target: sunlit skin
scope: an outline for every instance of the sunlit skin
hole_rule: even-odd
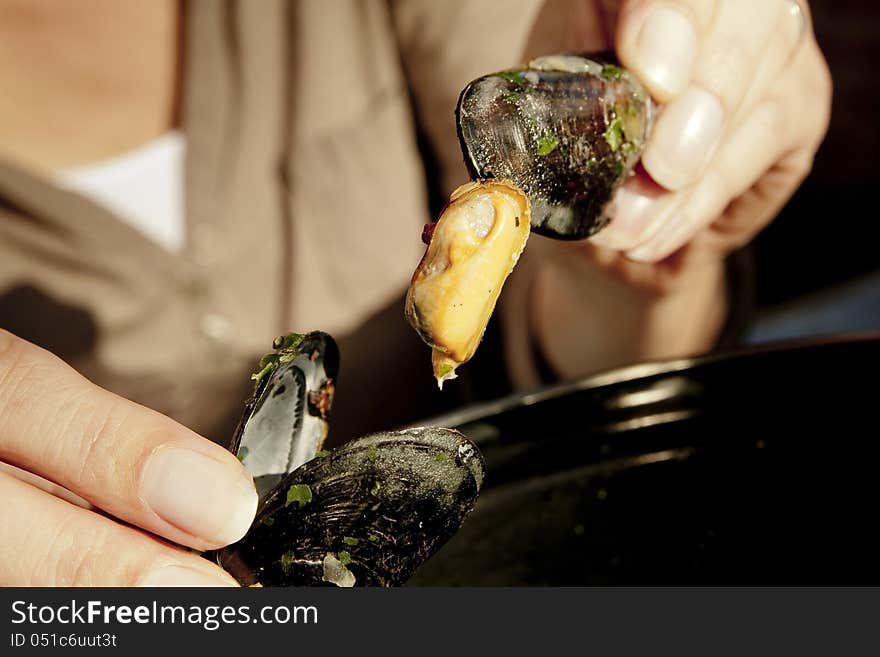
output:
[[[723,257],[748,241],[770,221],[805,176],[827,127],[831,95],[830,78],[807,15],[802,38],[787,0],[631,0],[619,3],[585,0],[548,0],[537,15],[528,49],[520,61],[545,53],[595,51],[611,46],[665,108],[643,158],[644,172],[629,182],[617,199],[612,224],[595,238],[578,244],[532,238],[498,302],[510,372],[518,388],[539,383],[532,351],[537,348],[559,379],[638,360],[701,352],[711,347],[727,315]],[[0,330],[0,460],[52,481],[36,480],[4,466],[0,478],[0,585],[236,584],[223,571],[189,551],[173,547],[156,536],[199,550],[225,544],[244,534],[253,517],[257,497],[242,466],[228,452],[165,417],[94,386],[52,355]],[[175,127],[179,101],[180,7],[173,0],[0,0],[0,157],[43,173],[92,162],[141,145]],[[146,501],[159,488],[148,467],[161,461],[161,472],[209,470],[230,514],[210,518],[208,501],[189,517],[166,495],[162,500],[175,522],[158,515]],[[684,44],[675,54],[680,64],[663,67],[657,44]],[[660,9],[678,11],[678,18],[665,14],[657,32],[645,35],[643,28]],[[59,485],[85,501],[81,507],[57,497]],[[173,486],[172,476],[157,483]]]

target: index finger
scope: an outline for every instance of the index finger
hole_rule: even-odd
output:
[[[0,329],[0,459],[40,475],[72,491],[108,513],[181,544],[200,549],[214,549],[242,538],[251,524],[258,500],[251,476],[231,453],[161,414],[117,396],[92,384],[53,355]]]

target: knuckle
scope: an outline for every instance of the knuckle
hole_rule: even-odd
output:
[[[84,532],[77,514],[69,514],[51,528],[42,549],[44,555],[42,561],[45,569],[43,578],[57,586],[86,586],[92,583],[94,545],[100,544],[101,536],[92,532]]]
[[[80,514],[71,514],[55,528],[51,542],[47,544],[47,565],[50,570],[47,574],[57,586],[129,586],[135,583],[143,561],[148,558],[135,535],[128,535],[128,530],[106,521],[84,523]]]
[[[4,329],[0,328],[0,359],[2,359],[8,350],[12,349],[18,341],[18,338],[8,331]]]
[[[819,136],[819,140],[823,137],[827,130],[830,122],[832,105],[833,91],[833,81],[828,64],[822,56],[818,53],[817,60],[817,69],[814,75],[808,76],[808,79],[812,81],[813,86],[811,91],[811,95],[815,100],[818,112],[817,120]]]
[[[22,412],[26,412],[32,396],[32,390],[40,374],[35,373],[39,368],[38,363],[28,357],[26,345],[23,341],[15,340],[7,345],[0,357],[0,440],[7,434],[3,430],[11,421],[13,425]]]
[[[796,146],[806,146],[814,151],[818,149],[828,130],[831,118],[834,85],[829,67],[817,44],[813,40],[802,53],[800,64],[794,70],[792,84],[787,95],[787,102],[795,131],[794,140]]]
[[[90,400],[80,404],[72,414],[69,420],[71,428],[75,425],[78,439],[70,442],[77,453],[71,457],[76,465],[75,469],[71,474],[78,487],[84,490],[102,489],[107,493],[125,483],[127,474],[120,469],[120,460],[119,427],[121,423],[118,411],[113,405],[97,404]]]
[[[2,389],[7,378],[11,375],[13,371],[17,370],[23,357],[24,347],[24,342],[12,334],[0,328],[0,389]]]
[[[753,55],[746,46],[736,40],[730,39],[705,53],[700,75],[700,81],[703,86],[718,97],[727,115],[732,115],[735,111],[746,90],[751,78],[750,70]]]

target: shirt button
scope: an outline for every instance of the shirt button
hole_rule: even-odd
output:
[[[234,333],[234,327],[231,321],[223,315],[218,313],[211,312],[203,315],[199,318],[199,330],[208,342],[218,345],[228,344],[232,340]]]

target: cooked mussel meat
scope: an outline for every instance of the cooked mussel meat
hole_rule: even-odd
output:
[[[434,227],[426,253],[414,274],[406,298],[406,315],[410,323],[431,347],[434,374],[441,388],[444,381],[455,377],[456,368],[471,358],[478,347],[504,282],[516,263],[525,246],[529,233],[530,208],[527,196],[514,186],[500,180],[468,184],[457,189]]]

